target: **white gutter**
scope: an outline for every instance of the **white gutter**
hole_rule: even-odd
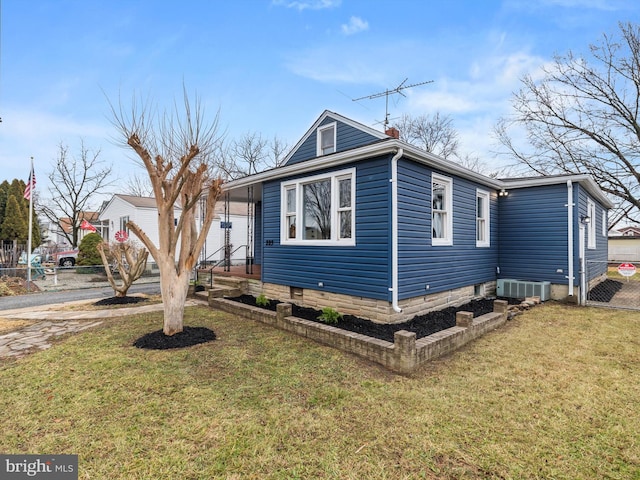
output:
[[[567,192],[568,198],[567,203],[568,237],[568,296],[572,298],[574,290],[574,264],[573,233],[573,186],[571,180],[567,180]]]
[[[392,188],[392,226],[391,230],[392,236],[392,285],[390,289],[392,293],[392,307],[395,312],[399,313],[403,311],[398,304],[398,292],[399,288],[398,271],[398,207],[397,203],[398,199],[397,171],[398,167],[398,161],[402,156],[404,152],[403,148],[399,148],[391,160],[391,171],[392,177],[390,180]]]

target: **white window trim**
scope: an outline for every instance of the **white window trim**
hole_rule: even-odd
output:
[[[587,202],[587,215],[590,219],[590,221],[587,225],[587,249],[596,249],[596,220],[597,222],[595,204],[590,198]]]
[[[490,247],[490,192],[478,189],[476,192],[476,247]],[[478,222],[479,218],[477,216],[477,198],[484,198],[483,220],[484,218],[484,236],[485,240],[481,241],[477,240],[478,236],[477,235]]]
[[[433,232],[432,235],[432,246],[449,246],[453,245],[453,178],[444,176],[432,172],[431,189],[431,222],[433,222],[433,183],[436,181],[445,185],[445,200],[447,208],[445,211],[447,213],[445,219],[445,238],[433,238]],[[432,226],[432,233],[433,231],[433,224]]]
[[[603,208],[602,215],[602,235],[603,237],[607,237],[608,235],[607,215],[607,211],[604,209]]]
[[[328,124],[323,125],[317,128],[316,141],[317,139],[317,153],[316,151],[318,157],[331,154],[337,152],[337,144],[336,146],[337,138],[337,122],[333,122]],[[325,154],[322,151],[321,139],[322,137],[321,133],[329,129],[333,129],[333,152]]]
[[[280,237],[280,244],[285,245],[322,246],[356,246],[356,232],[355,228],[356,222],[356,168],[342,170],[298,179],[294,181],[281,183],[281,215],[280,222],[281,226]],[[315,182],[324,179],[331,179],[331,239],[319,240],[306,240],[302,239],[303,231],[301,227],[303,219],[303,185]],[[350,175],[351,183],[351,238],[340,239],[339,210],[345,210],[339,208],[339,196],[338,181],[343,179]],[[296,191],[296,239],[288,237],[286,191],[294,187]]]

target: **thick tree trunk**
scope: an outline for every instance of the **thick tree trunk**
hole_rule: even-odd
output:
[[[184,306],[187,298],[190,272],[184,270],[179,276],[173,264],[167,264],[160,268],[160,273],[161,291],[164,310],[164,323],[163,330],[164,334],[170,336],[183,331]]]

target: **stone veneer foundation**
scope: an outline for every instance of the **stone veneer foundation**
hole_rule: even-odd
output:
[[[304,289],[249,280],[246,293],[257,297],[262,294],[268,298],[285,302],[290,302],[296,305],[320,310],[324,307],[331,307],[343,314],[365,318],[377,323],[400,323],[410,320],[415,316],[446,308],[452,306],[456,307],[467,303],[476,298],[496,295],[496,282],[491,282],[483,284],[478,287],[470,286],[433,294],[416,297],[399,301],[400,313],[394,311],[390,302],[362,297],[352,296],[311,289]],[[479,289],[481,295],[476,294]]]

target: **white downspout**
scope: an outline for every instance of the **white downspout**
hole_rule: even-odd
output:
[[[390,289],[392,293],[392,307],[395,312],[399,313],[403,311],[398,304],[398,292],[399,288],[398,271],[398,205],[397,207],[398,194],[397,175],[398,161],[404,153],[402,148],[399,148],[397,152],[391,159],[392,178],[389,180],[392,184],[392,285]]]
[[[567,203],[568,211],[568,262],[568,296],[572,298],[574,291],[574,259],[573,236],[573,188],[571,180],[567,180],[568,199]]]

